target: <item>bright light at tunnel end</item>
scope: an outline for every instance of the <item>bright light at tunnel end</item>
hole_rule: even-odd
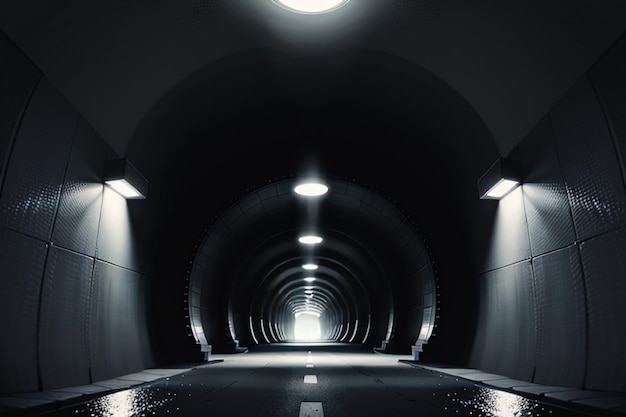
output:
[[[326,13],[337,9],[345,4],[350,0],[273,0],[273,2],[282,7],[293,12],[307,14],[313,14]]]
[[[319,319],[320,315],[318,312],[303,311],[294,314],[295,319],[294,328],[294,337],[297,341],[314,340],[319,340],[321,336],[321,328]]]
[[[318,267],[318,265],[308,263],[310,264],[303,264],[302,267],[303,269],[308,270],[316,270]]]
[[[322,315],[318,312],[312,311],[298,311],[300,312],[296,312],[294,315],[295,318],[298,318],[303,315],[310,315],[318,318]]]

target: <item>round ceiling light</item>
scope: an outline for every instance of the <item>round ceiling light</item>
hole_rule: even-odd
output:
[[[326,13],[336,9],[346,4],[350,0],[272,0],[277,4],[291,11],[299,13],[311,14]]]
[[[304,196],[310,197],[320,196],[328,192],[328,186],[319,182],[308,181],[297,184],[294,188],[294,191],[298,194]]]
[[[313,235],[303,235],[305,236],[300,236],[298,239],[299,242],[303,244],[316,244],[321,243],[323,239],[321,237]]]

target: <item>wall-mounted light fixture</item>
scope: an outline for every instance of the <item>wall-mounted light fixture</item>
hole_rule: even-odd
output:
[[[127,199],[144,199],[147,197],[148,185],[148,180],[125,158],[121,158],[106,161],[104,171],[104,182],[110,187]]]
[[[501,157],[478,179],[479,199],[501,199],[521,184],[521,167],[519,161],[507,158]]]

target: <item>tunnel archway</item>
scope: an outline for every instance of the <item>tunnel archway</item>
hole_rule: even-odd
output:
[[[472,316],[465,265],[470,265],[467,240],[472,224],[456,216],[442,216],[441,207],[474,207],[466,202],[468,193],[474,198],[475,179],[497,151],[492,136],[476,112],[459,92],[424,68],[392,54],[361,49],[320,61],[265,48],[255,48],[225,57],[185,77],[153,106],[135,132],[128,149],[128,157],[142,162],[142,170],[151,180],[151,198],[145,201],[147,211],[164,226],[154,244],[159,254],[155,269],[154,304],[160,306],[154,320],[160,355],[166,361],[196,357],[195,338],[189,328],[189,315],[198,312],[189,308],[187,283],[191,257],[196,252],[204,230],[232,204],[269,183],[295,176],[303,162],[312,158],[327,175],[357,183],[387,195],[419,223],[435,253],[442,297],[440,308],[451,314],[441,315],[436,340],[430,340],[430,352],[447,358],[460,356],[471,334]],[[229,324],[221,321],[209,325],[230,336]],[[224,304],[217,287],[209,303],[213,306]],[[236,320],[247,324],[250,318],[245,312]],[[299,211],[295,209],[283,212],[285,219]],[[221,306],[220,315],[227,315],[228,306]],[[240,334],[241,344],[249,344]],[[176,241],[176,251],[170,250]]]
[[[305,202],[292,191],[298,179],[294,177],[272,182],[241,197],[213,221],[200,240],[189,274],[189,323],[197,344],[205,351],[209,345],[214,352],[229,352],[242,346],[294,341],[296,318],[304,314],[314,314],[319,321],[320,338],[329,341],[364,344],[386,351],[410,353],[412,348],[427,343],[435,325],[437,297],[435,272],[423,237],[413,222],[388,198],[375,190],[345,179],[327,178],[329,193],[315,203],[315,216],[311,216],[311,202]],[[313,229],[324,239],[316,248],[304,247],[296,241],[301,232]],[[303,268],[305,264],[317,266],[314,271]]]

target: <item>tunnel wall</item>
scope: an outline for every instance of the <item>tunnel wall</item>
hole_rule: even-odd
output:
[[[626,359],[621,348],[625,345],[626,297],[626,199],[623,155],[626,147],[626,39],[622,38],[563,96],[509,156],[521,160],[524,178],[524,185],[500,201],[481,201],[484,210],[478,221],[483,227],[484,255],[481,270],[474,277],[479,301],[477,329],[468,364],[482,370],[536,383],[626,392]]]
[[[52,84],[7,38],[0,34],[0,55],[3,59],[0,74],[0,153],[2,157],[0,207],[0,328],[2,339],[0,347],[0,393],[25,392],[88,384],[145,369],[153,364],[146,324],[146,289],[149,281],[139,264],[133,237],[133,204],[141,201],[127,201],[102,185],[103,162],[113,154],[104,141]]]

